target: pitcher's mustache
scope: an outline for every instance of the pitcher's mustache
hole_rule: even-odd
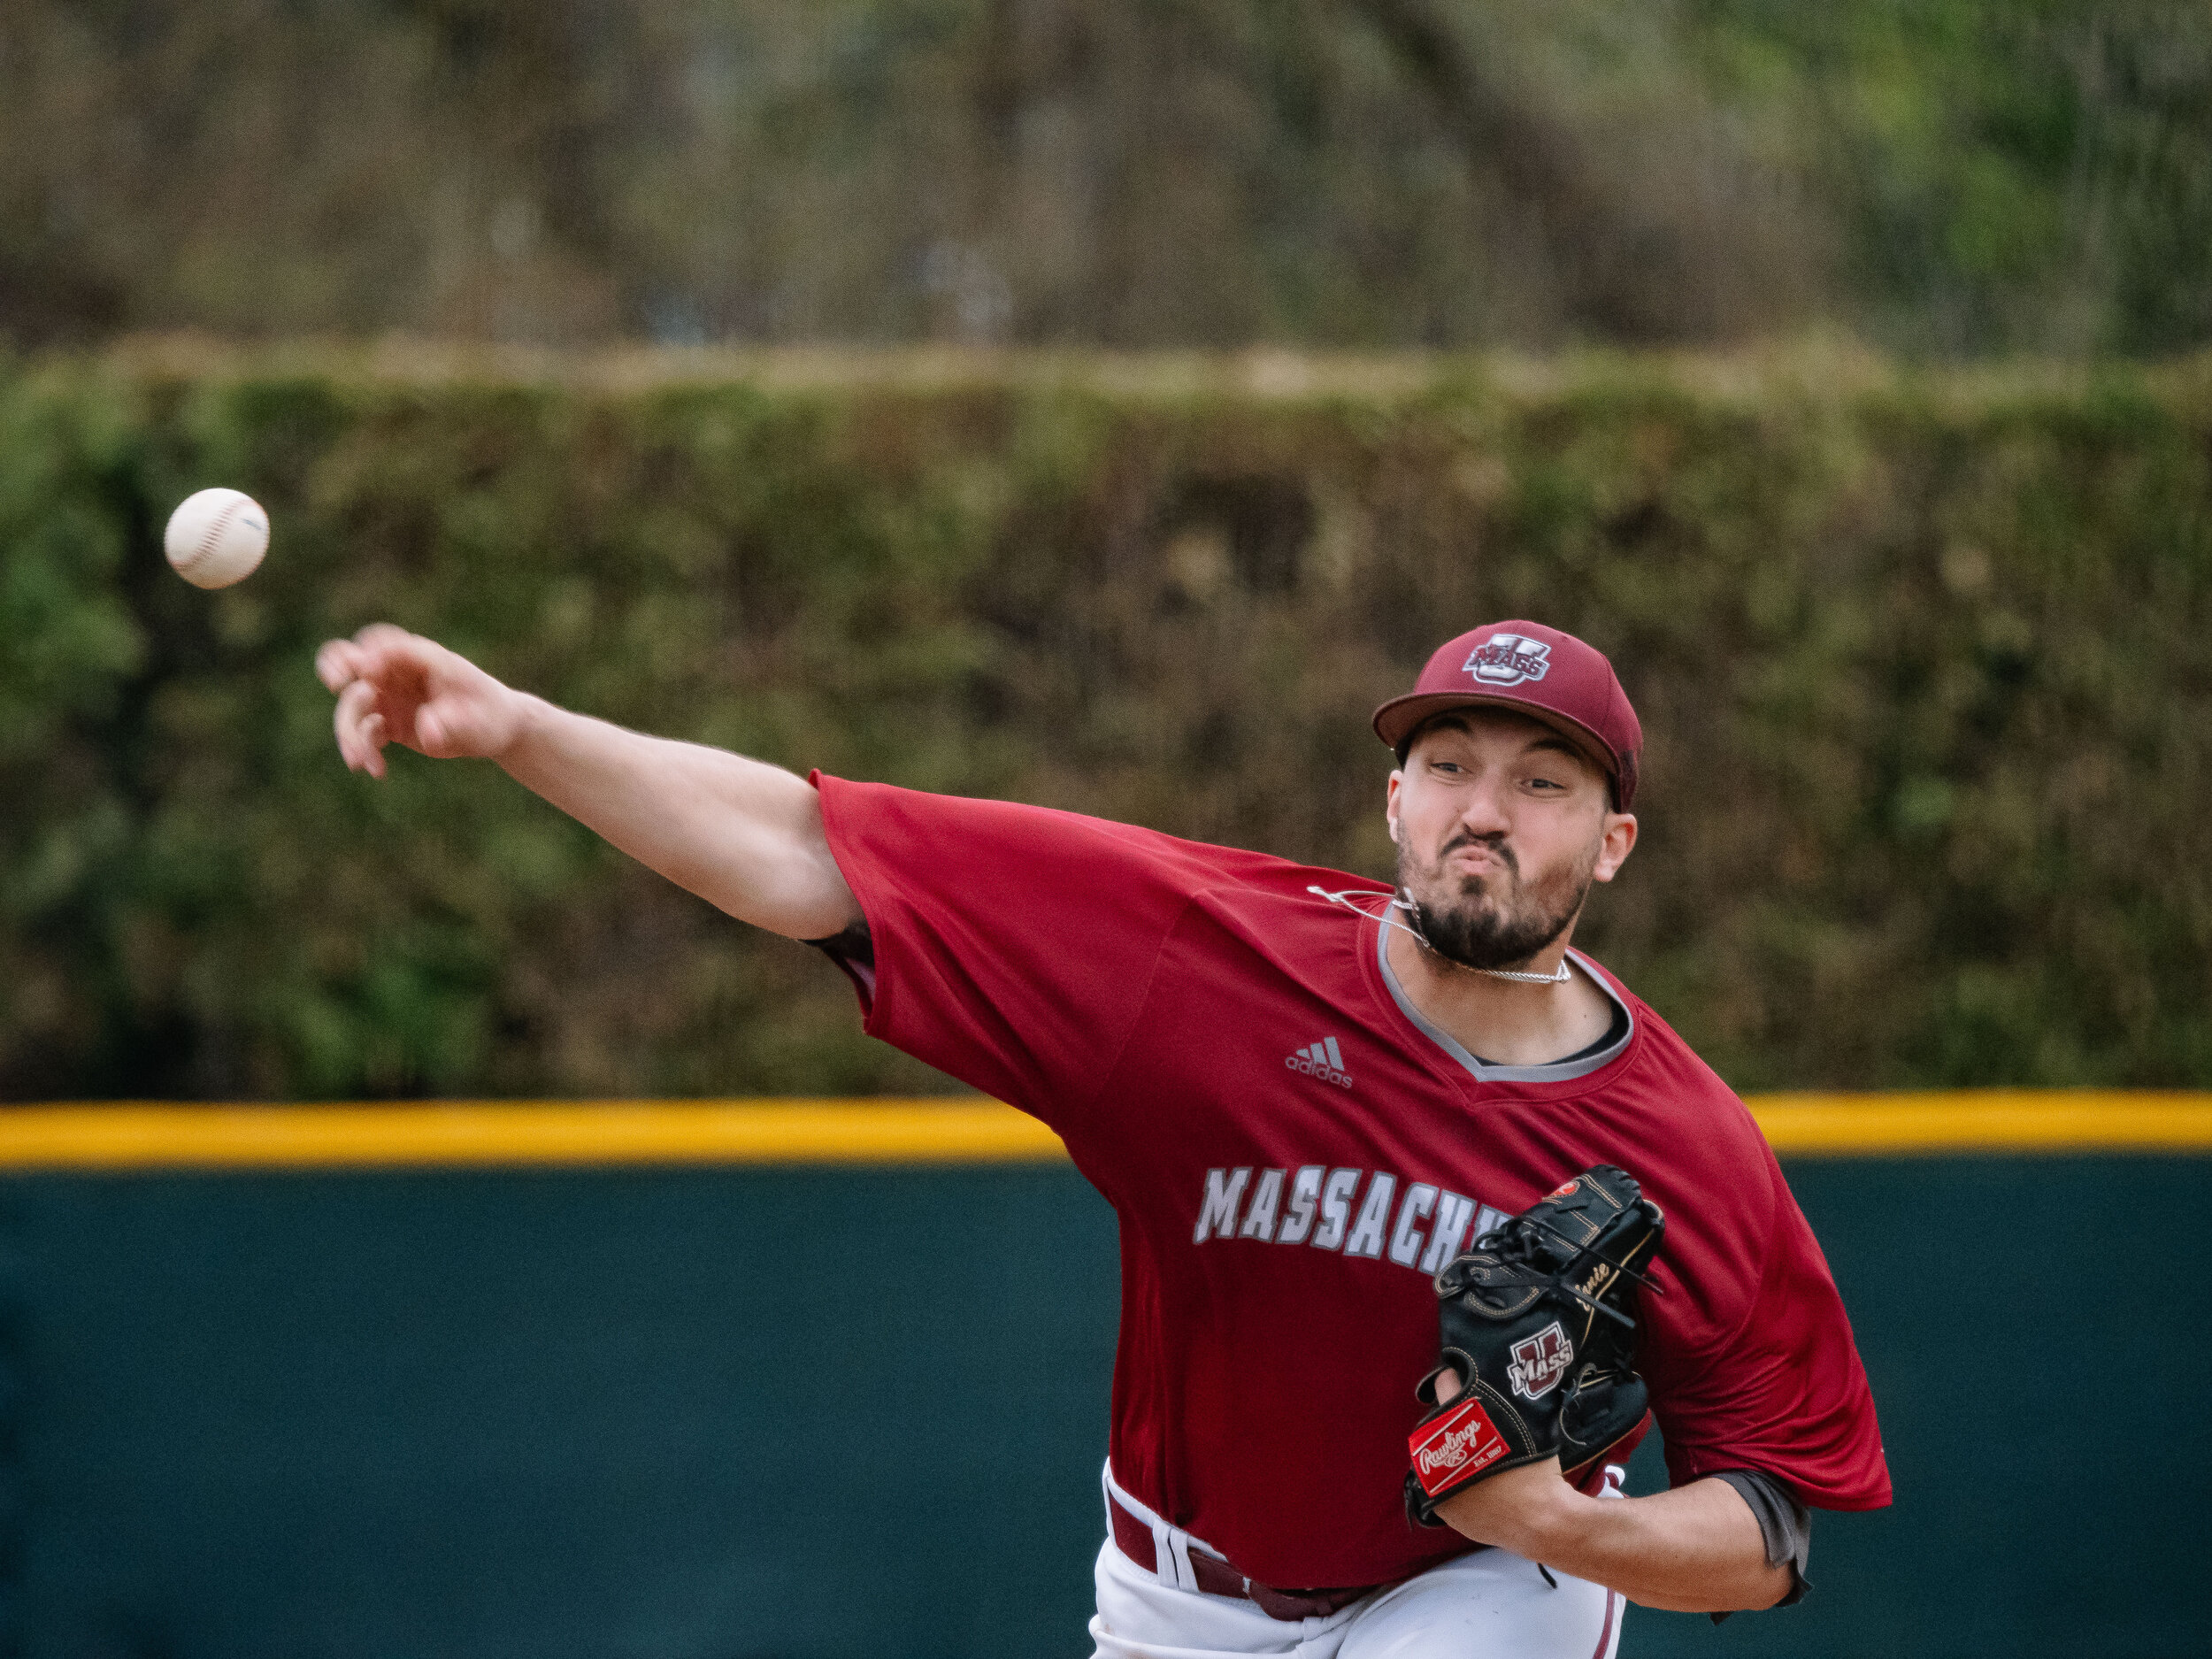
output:
[[[1479,844],[1486,848],[1504,864],[1510,872],[1517,878],[1519,873],[1517,860],[1502,834],[1495,832],[1481,834],[1463,832],[1448,840],[1440,851],[1436,863],[1439,868],[1450,854],[1463,847],[1469,847]]]

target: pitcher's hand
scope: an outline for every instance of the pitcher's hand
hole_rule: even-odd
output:
[[[447,648],[388,624],[374,624],[361,630],[353,639],[327,641],[316,655],[317,675],[338,698],[334,722],[338,748],[349,768],[381,778],[387,772],[382,749],[394,741],[429,757],[499,758],[516,741],[530,701]]]

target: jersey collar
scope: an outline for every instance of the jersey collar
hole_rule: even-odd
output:
[[[1475,1078],[1485,1082],[1555,1083],[1571,1081],[1590,1075],[1617,1059],[1635,1036],[1634,1016],[1601,973],[1596,972],[1571,947],[1566,958],[1609,999],[1626,1020],[1621,1037],[1598,1052],[1566,1061],[1539,1065],[1513,1066],[1486,1064],[1422,1013],[1405,993],[1390,964],[1386,948],[1389,928],[1379,926],[1376,930],[1377,963],[1385,986],[1408,1020]]]

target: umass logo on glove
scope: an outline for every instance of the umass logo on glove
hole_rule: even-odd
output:
[[[1550,1325],[1511,1347],[1508,1374],[1513,1391],[1526,1400],[1536,1401],[1555,1387],[1563,1379],[1573,1360],[1574,1349],[1561,1325],[1555,1319]]]

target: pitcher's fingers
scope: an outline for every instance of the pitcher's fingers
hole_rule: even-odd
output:
[[[329,688],[334,691],[345,681],[371,674],[396,652],[420,641],[406,631],[388,623],[374,623],[363,627],[350,639],[332,639],[318,651],[317,667]]]
[[[361,769],[373,778],[382,779],[388,773],[388,764],[384,751],[389,740],[384,718],[380,712],[372,712],[360,722],[356,741],[364,757]]]
[[[373,746],[366,741],[362,731],[364,722],[375,707],[376,687],[369,681],[356,679],[342,689],[334,710],[334,731],[342,757],[350,770],[364,770],[376,756]]]
[[[351,641],[335,641],[341,649],[335,655],[340,664],[349,669],[352,678],[389,686],[396,678],[420,677],[428,672],[430,642],[389,624],[373,624],[359,631]]]
[[[319,678],[327,690],[336,693],[357,678],[357,650],[350,641],[333,640],[325,642],[318,650],[314,666]]]
[[[368,758],[366,769],[372,777],[381,779],[388,773],[386,747],[390,740],[383,715],[373,712],[363,724],[363,736],[366,740]]]
[[[352,641],[361,672],[379,672],[396,661],[403,661],[419,668],[427,666],[429,641],[390,623],[372,623],[358,631]]]

